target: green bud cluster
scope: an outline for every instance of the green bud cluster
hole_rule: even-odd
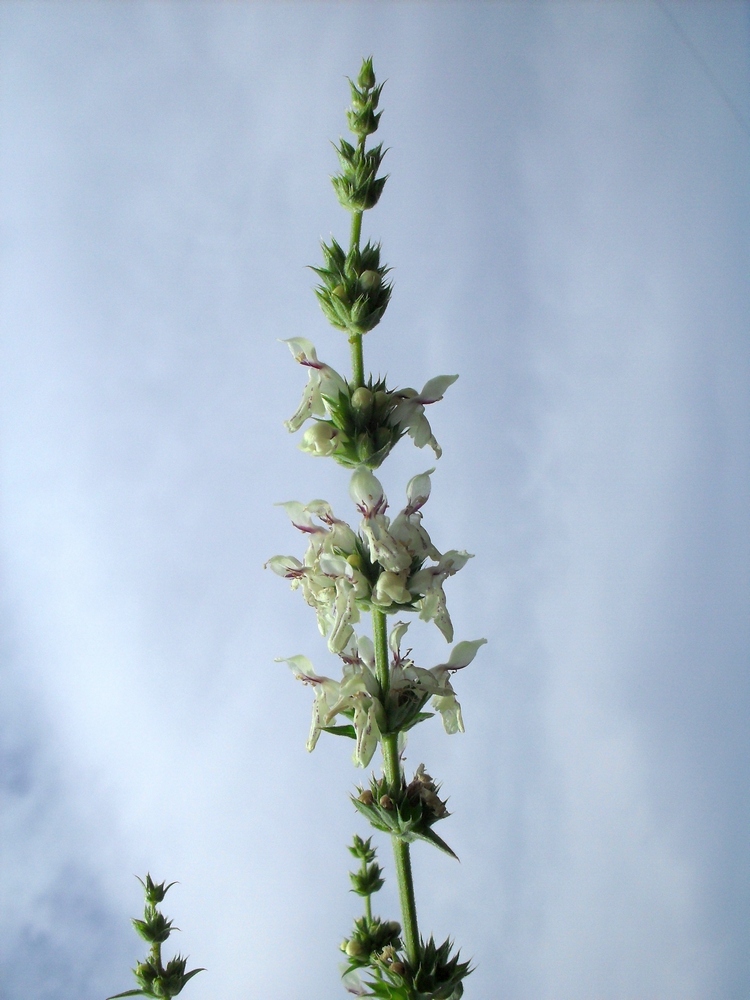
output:
[[[469,962],[460,962],[460,952],[453,953],[453,943],[449,938],[438,947],[432,936],[427,943],[421,940],[415,962],[409,962],[407,958],[385,952],[376,963],[384,978],[368,984],[372,996],[387,1000],[460,1000],[464,992],[462,980],[472,972]]]
[[[382,112],[375,113],[379,100],[383,85],[376,86],[376,80],[371,57],[364,60],[356,84],[349,78],[352,106],[347,112],[347,118],[351,132],[359,136],[366,136],[376,131]]]
[[[315,291],[324,314],[333,326],[351,334],[363,334],[374,328],[380,321],[388,305],[392,290],[392,285],[384,280],[390,269],[380,264],[380,245],[368,242],[362,249],[355,245],[346,253],[336,240],[332,239],[330,244],[321,243],[325,266],[312,268],[322,281]]]
[[[352,796],[353,805],[366,817],[373,827],[407,843],[420,839],[432,844],[451,856],[455,858],[455,853],[431,828],[436,822],[450,815],[443,800],[438,797],[439,788],[422,769],[408,785],[404,782],[396,786],[389,784],[385,776],[379,779],[373,776],[368,787],[357,787],[357,796]]]
[[[362,861],[366,864],[372,863],[376,857],[376,849],[371,846],[371,838],[364,840],[355,834],[353,838],[352,845],[348,847],[349,852],[356,858]]]
[[[355,919],[353,933],[341,943],[341,949],[346,955],[349,963],[347,971],[372,965],[375,956],[381,954],[385,948],[394,949],[400,947],[401,925],[394,921],[385,921],[371,915],[371,896],[382,888],[384,881],[382,877],[382,870],[376,860],[376,852],[371,843],[371,838],[364,840],[355,834],[352,844],[349,848],[350,853],[361,861],[360,869],[356,872],[350,872],[349,876],[353,886],[352,891],[365,898],[365,916]]]
[[[317,437],[322,433],[317,426],[322,425],[328,453],[340,464],[351,469],[365,464],[370,469],[378,468],[404,434],[403,430],[389,420],[401,397],[387,390],[385,381],[381,379],[375,380],[370,376],[366,385],[358,386],[349,385],[347,391],[340,391],[337,397],[325,396],[331,420],[317,420],[313,426],[315,430],[307,432],[308,436]]]
[[[360,896],[367,897],[380,890],[384,884],[382,876],[383,872],[382,868],[375,862],[370,865],[363,866],[363,870],[356,872],[350,872],[349,876],[352,883],[352,891]]]
[[[387,179],[387,175],[379,178],[376,176],[385,153],[381,143],[368,150],[364,149],[364,135],[356,147],[342,138],[338,145],[334,145],[341,168],[341,173],[332,176],[332,182],[340,204],[349,211],[364,211],[372,208],[377,204]]]
[[[162,914],[157,908],[174,882],[169,884],[153,882],[148,873],[145,881],[140,879],[146,899],[143,918],[133,918],[132,923],[138,934],[151,946],[149,955],[132,970],[139,988],[114,995],[107,1000],[116,1000],[121,997],[142,996],[164,1000],[177,996],[189,980],[203,969],[199,968],[186,973],[187,958],[177,954],[164,966],[162,962],[161,947],[173,930],[180,929],[173,926],[173,921]]]
[[[353,933],[350,938],[344,940],[341,944],[341,950],[347,955],[350,969],[359,968],[371,965],[375,955],[381,952],[388,946],[396,948],[400,947],[401,925],[395,921],[384,921],[377,917],[371,918],[365,916],[355,920]]]
[[[154,907],[162,902],[167,892],[177,882],[172,882],[167,885],[164,883],[154,883],[150,875],[148,873],[145,881],[136,876],[143,887],[146,901],[146,903]]]
[[[371,59],[364,59],[356,84],[349,79],[352,103],[347,115],[348,126],[358,139],[355,146],[341,138],[336,148],[342,172],[332,177],[332,182],[341,205],[351,212],[361,212],[376,206],[388,177],[376,177],[384,155],[382,143],[366,151],[366,137],[377,130],[382,112],[376,112],[383,84],[377,86]]]
[[[357,358],[355,362],[355,383],[363,384],[361,337],[379,323],[390,299],[391,285],[384,280],[389,269],[380,264],[380,245],[369,243],[360,250],[360,235],[363,212],[374,207],[381,195],[388,176],[377,176],[385,153],[382,143],[366,149],[367,137],[377,130],[382,112],[377,111],[383,84],[377,85],[371,57],[363,61],[356,83],[350,79],[351,105],[347,112],[348,125],[356,138],[354,143],[342,138],[334,145],[341,170],[331,178],[339,202],[352,216],[351,245],[347,254],[334,239],[330,245],[322,243],[324,266],[315,270],[322,282],[315,290],[324,313],[333,326],[346,332]]]
[[[352,884],[352,891],[361,896],[368,898],[381,889],[385,883],[382,877],[383,872],[376,860],[376,851],[371,845],[371,837],[364,841],[359,836],[355,835],[349,850],[354,856],[360,859],[362,863],[359,871],[348,873]]]

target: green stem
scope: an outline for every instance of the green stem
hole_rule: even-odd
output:
[[[385,696],[388,692],[390,685],[387,627],[387,615],[378,609],[372,608],[372,615],[376,670],[377,679]]]
[[[402,915],[403,937],[407,957],[412,966],[417,962],[419,938],[415,897],[410,858],[410,849],[407,843],[394,836],[392,840],[398,888]],[[372,614],[377,679],[385,696],[390,685],[387,633],[387,618],[384,612],[373,609]],[[392,786],[399,787],[403,781],[398,750],[398,735],[394,733],[382,736],[383,763],[386,780]]]
[[[154,942],[152,945],[150,958],[153,964],[157,969],[160,975],[164,973],[164,969],[162,964],[161,951],[161,942]]]
[[[362,338],[362,334],[352,334],[349,339],[351,349],[352,367],[352,384],[355,389],[365,385]],[[359,249],[363,212],[355,210],[352,214],[350,241],[350,252],[354,249]]]
[[[352,214],[351,230],[350,245],[350,249],[356,248],[359,249],[363,212],[361,211],[353,211]]]
[[[372,915],[371,896],[368,894],[365,898],[365,913],[368,923],[372,923]]]
[[[349,339],[351,349],[352,369],[352,387],[357,388],[365,385],[362,339],[362,334],[353,334]]]

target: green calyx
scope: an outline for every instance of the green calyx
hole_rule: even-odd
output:
[[[322,281],[315,291],[324,314],[332,325],[353,335],[366,333],[379,323],[390,301],[392,285],[384,280],[390,269],[380,264],[380,245],[368,242],[362,249],[355,245],[346,253],[336,240],[332,239],[330,244],[321,243],[324,260],[324,266],[312,268]]]
[[[173,882],[168,884],[164,882],[160,883],[155,883],[149,874],[147,874],[145,881],[138,876],[136,876],[143,887],[146,900],[146,903],[155,906],[162,902],[168,890],[177,883]]]
[[[356,872],[350,872],[349,876],[352,883],[352,891],[358,895],[365,897],[369,896],[380,890],[384,886],[384,881],[382,877],[382,869],[375,861],[372,864],[363,866],[363,870]]]
[[[353,838],[352,845],[348,847],[349,852],[356,858],[362,861],[366,864],[372,863],[376,857],[376,850],[372,846],[372,838],[368,838],[364,840],[355,834]]]
[[[364,138],[355,146],[341,138],[338,145],[334,145],[340,164],[341,172],[332,176],[331,181],[341,206],[351,212],[361,212],[372,208],[378,203],[388,176],[376,177],[385,153],[381,143],[368,150],[364,148]]]
[[[172,929],[172,920],[167,918],[150,904],[146,904],[144,919],[133,918],[132,923],[139,935],[150,944],[162,943],[166,941],[170,935]]]
[[[373,776],[367,788],[357,787],[357,796],[352,796],[352,803],[369,821],[373,827],[407,843],[420,839],[432,844],[451,856],[457,858],[454,852],[431,828],[437,821],[450,815],[443,800],[438,797],[439,786],[435,786],[429,776],[425,774],[422,765],[408,785],[402,781],[400,785],[390,785],[385,777],[379,779]]]

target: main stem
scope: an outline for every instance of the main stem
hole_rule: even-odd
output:
[[[402,915],[403,937],[406,954],[410,964],[415,965],[417,961],[419,939],[415,897],[411,866],[409,844],[394,835],[392,841]],[[390,684],[387,634],[387,616],[382,612],[373,608],[372,615],[377,679],[385,696]],[[385,776],[390,786],[400,787],[402,781],[401,767],[398,750],[398,737],[396,733],[382,736],[382,747]]]
[[[364,386],[364,367],[363,356],[362,335],[353,333],[349,339],[352,363],[352,384],[355,389]],[[350,242],[350,250],[359,248],[363,211],[353,211],[352,216]]]

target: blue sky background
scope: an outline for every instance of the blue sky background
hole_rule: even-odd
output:
[[[133,872],[180,880],[168,899],[182,950],[207,969],[184,992],[188,996],[314,1000],[340,994],[337,945],[358,909],[346,877],[350,833],[366,832],[346,798],[357,774],[341,741],[322,739],[313,756],[304,753],[311,697],[273,657],[307,653],[323,674],[335,669],[308,608],[261,564],[301,546],[275,502],[324,496],[347,512],[346,472],[298,452],[281,422],[295,410],[305,377],[278,338],[307,335],[334,367],[347,371],[346,342],[324,322],[309,288],[320,236],[346,238],[348,220],[329,186],[350,76],[370,52],[385,86],[381,131],[391,179],[365,226],[394,268],[395,294],[383,324],[366,338],[366,365],[404,386],[456,371],[461,378],[429,415],[443,448],[424,522],[439,548],[466,548],[477,556],[448,586],[456,637],[490,640],[456,683],[468,732],[448,739],[436,723],[414,732],[408,755],[443,782],[454,814],[442,830],[462,864],[416,846],[414,860],[422,931],[453,936],[478,966],[465,995],[510,1000],[739,1000],[750,995],[748,804],[748,579],[750,27],[747,3],[13,3],[0,7],[2,227],[2,603],[2,892],[0,961],[7,1000],[95,1000],[131,986],[128,970],[141,951],[128,922],[141,903]],[[397,510],[407,479],[433,462],[404,441],[380,477]],[[445,646],[433,626],[414,624],[410,633],[421,665],[441,662]],[[392,879],[378,901],[386,917],[397,911]]]

